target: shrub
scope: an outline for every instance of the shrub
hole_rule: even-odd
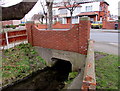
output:
[[[16,27],[16,25],[10,25],[10,29],[11,28],[15,29]]]
[[[5,28],[10,28],[10,25],[6,25]]]
[[[25,24],[19,24],[19,26],[25,26]]]
[[[100,25],[100,27],[101,29],[103,25]]]
[[[7,25],[2,27],[7,28],[12,28],[14,29],[18,26],[15,25]]]

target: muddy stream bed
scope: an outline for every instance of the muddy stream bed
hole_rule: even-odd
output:
[[[71,66],[70,62],[62,60],[58,60],[52,67],[45,67],[44,69],[36,71],[37,72],[34,72],[26,77],[20,80],[13,82],[13,83],[3,87],[2,90],[3,91],[9,91],[13,90],[11,91],[15,90],[14,91],[18,90],[22,91],[27,90],[34,91],[38,90],[36,91],[59,91],[64,88],[65,85],[64,82],[65,81],[68,79],[69,72],[71,72]]]

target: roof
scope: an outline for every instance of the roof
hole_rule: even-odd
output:
[[[108,5],[110,4],[105,0],[101,1],[105,3]]]
[[[105,1],[107,0],[97,0],[99,1],[92,0],[88,1],[90,0],[87,1],[79,2],[79,4],[89,3],[100,2],[107,3],[105,4],[110,5]]]
[[[89,15],[98,15],[98,13],[94,12],[84,12],[79,14],[76,16],[80,16]]]
[[[59,9],[63,9],[67,7],[70,8],[71,7],[75,7],[73,6],[75,5],[67,5],[66,7],[64,6],[58,7]],[[81,7],[83,6],[79,5],[76,4],[75,6],[80,7]]]

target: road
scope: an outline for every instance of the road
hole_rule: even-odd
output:
[[[102,29],[96,30],[98,29],[92,29],[90,34],[90,38],[95,41],[94,46],[95,50],[94,48],[95,51],[106,52],[106,53],[118,55],[118,53],[119,55],[118,50],[120,47],[119,43],[120,43],[119,39],[118,39],[120,35],[120,32],[119,34],[117,30],[102,30],[104,29],[100,30]]]

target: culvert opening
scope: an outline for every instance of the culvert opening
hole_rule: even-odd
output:
[[[18,90],[22,90],[21,91],[25,90],[40,91],[59,91],[64,88],[65,85],[64,82],[65,81],[68,79],[69,72],[73,71],[72,70],[72,64],[68,61],[56,58],[52,58],[52,62],[53,61],[55,62],[53,66],[51,67],[47,67],[42,70],[37,70],[39,71],[34,72],[28,76],[18,81],[14,82],[13,83],[6,86],[2,88],[2,91]]]
[[[66,80],[67,80],[69,73],[70,72],[72,71],[72,65],[69,61],[61,59],[56,58],[52,58],[52,62],[53,60],[55,62],[51,68],[54,70],[57,70],[59,74],[64,75],[59,77],[62,77],[58,80],[62,80],[61,79],[65,81]]]

